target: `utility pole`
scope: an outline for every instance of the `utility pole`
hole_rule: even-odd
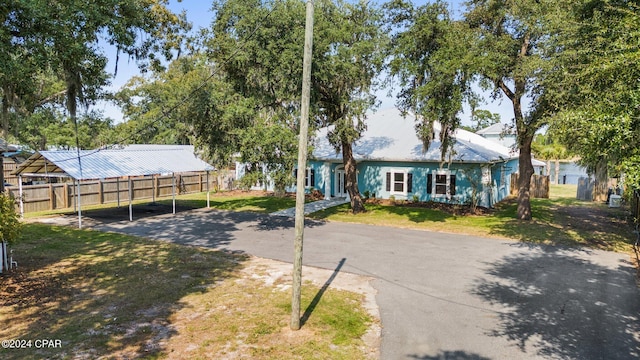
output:
[[[310,100],[311,73],[313,33],[314,11],[314,7],[313,0],[307,0],[306,6],[305,40],[304,47],[301,110],[299,142],[296,199],[295,220],[294,258],[293,269],[292,302],[292,310],[290,326],[292,330],[299,330],[301,325],[300,322],[300,312],[302,273],[303,243],[304,227],[305,177],[306,173],[308,129]]]

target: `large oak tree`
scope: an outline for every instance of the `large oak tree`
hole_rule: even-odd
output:
[[[394,24],[400,27],[394,39],[392,70],[402,78],[401,105],[421,115],[422,119],[418,124],[418,133],[427,145],[433,133],[433,121],[441,121],[443,130],[440,134],[443,145],[443,158],[455,128],[459,125],[458,115],[462,109],[462,102],[470,98],[471,84],[475,81],[483,88],[492,90],[495,97],[505,97],[512,106],[519,153],[519,169],[517,218],[525,220],[531,219],[530,192],[530,180],[533,170],[531,159],[531,145],[536,131],[545,124],[546,103],[534,101],[529,109],[524,108],[523,99],[527,96],[533,97],[542,92],[538,82],[543,63],[540,47],[549,34],[544,29],[545,14],[550,6],[546,1],[530,0],[513,1],[507,0],[471,0],[467,2],[467,8],[461,19],[453,19],[448,12],[446,4],[439,2],[414,8],[411,4],[398,0],[389,4]]]
[[[346,176],[346,186],[354,213],[364,211],[364,205],[358,190],[356,166],[352,149],[353,142],[360,137],[365,128],[364,115],[374,104],[375,99],[371,94],[382,63],[382,54],[380,47],[384,38],[380,24],[381,18],[378,10],[365,2],[352,3],[327,1],[316,1],[313,49],[311,112],[314,126],[330,126],[329,139],[338,151],[342,152]],[[304,32],[304,7],[302,2],[286,0],[266,4],[259,1],[235,0],[216,3],[214,7],[216,15],[208,50],[237,92],[253,99],[260,109],[259,113],[268,113],[271,120],[289,124],[297,128],[299,112]]]

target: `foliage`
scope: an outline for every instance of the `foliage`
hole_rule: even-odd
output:
[[[0,193],[0,240],[11,244],[15,243],[20,236],[22,224],[19,219],[19,215],[15,209],[16,201],[12,196],[6,193]]]
[[[412,4],[399,0],[388,3],[387,8],[392,26],[401,29],[394,34],[390,46],[392,58],[389,71],[399,79],[401,88],[398,98],[398,106],[405,111],[411,111],[417,115],[416,130],[427,150],[435,136],[434,125],[436,121],[442,126],[438,136],[441,146],[441,156],[443,160],[454,144],[451,140],[453,133],[460,125],[459,115],[462,110],[462,103],[470,94],[470,86],[473,79],[469,71],[469,32],[465,23],[452,20],[446,3],[440,1],[414,8]]]
[[[552,23],[555,32],[548,50],[554,65],[548,72],[544,101],[554,105],[559,111],[551,119],[551,127],[559,136],[560,141],[581,158],[581,163],[590,169],[609,168],[609,175],[615,176],[624,172],[627,176],[627,184],[633,188],[640,188],[640,169],[635,161],[640,155],[637,138],[640,134],[640,87],[636,84],[640,74],[640,51],[637,45],[640,40],[640,5],[635,2],[620,0],[602,0],[590,1],[582,0],[564,4]]]
[[[451,20],[446,4],[439,2],[414,8],[411,4],[398,0],[388,6],[394,26],[400,27],[400,31],[394,36],[393,49],[392,73],[399,76],[403,87],[400,97],[400,102],[403,108],[412,110],[421,117],[417,126],[418,134],[427,146],[434,135],[434,121],[441,122],[440,140],[443,160],[452,143],[451,138],[460,121],[458,115],[462,109],[462,102],[477,99],[471,92],[471,84],[477,80],[481,86],[492,90],[494,97],[504,96],[512,103],[518,148],[520,152],[519,176],[518,219],[531,219],[529,188],[533,167],[531,163],[531,143],[536,131],[545,124],[546,103],[535,100],[527,113],[523,107],[522,100],[525,95],[535,96],[544,92],[537,82],[544,61],[539,49],[549,34],[545,32],[544,14],[553,6],[545,1],[529,0],[516,2],[496,0],[469,0],[462,20]]]
[[[0,85],[2,104],[2,129],[8,134],[10,113],[17,115],[20,122],[36,122],[25,127],[39,127],[38,122],[45,120],[49,123],[69,121],[73,124],[74,132],[79,132],[76,116],[78,104],[88,104],[105,96],[102,90],[109,82],[109,76],[105,70],[107,60],[100,48],[104,43],[117,48],[118,56],[122,53],[134,59],[143,70],[160,67],[160,59],[157,54],[169,59],[173,57],[173,50],[179,50],[183,30],[189,28],[183,16],[172,14],[165,6],[168,0],[136,0],[132,1],[110,0],[96,2],[75,0],[52,3],[44,0],[11,1],[0,6],[0,39],[0,53],[3,69],[0,73]],[[57,115],[63,107],[67,111],[68,119]],[[40,148],[46,144],[46,136],[42,136],[39,142]]]
[[[292,172],[294,149],[289,147],[290,135],[297,133],[299,113],[303,44],[304,3],[286,0],[269,3],[254,1],[235,0],[214,3],[216,19],[203,44],[236,94],[250,100],[254,105],[252,110],[258,118],[266,119],[281,132],[277,135],[280,142],[276,159],[267,158],[278,172],[272,172],[271,177],[284,181]],[[381,19],[376,9],[364,2],[352,3],[326,1],[316,2],[314,26],[311,109],[312,125],[330,126],[329,139],[338,151],[343,151],[348,190],[356,211],[364,209],[358,190],[351,144],[358,139],[365,128],[364,113],[375,103],[371,91],[375,78],[382,64],[382,55],[378,50],[382,36],[379,24]],[[250,150],[244,151],[252,158],[268,155]],[[271,148],[271,143],[254,144],[260,148]],[[267,139],[263,136],[257,136],[253,140]]]
[[[536,157],[542,160],[546,160],[565,159],[569,157],[569,152],[567,148],[558,141],[557,136],[553,136],[551,132],[547,132],[546,134],[538,134],[536,135],[532,144],[532,150]]]

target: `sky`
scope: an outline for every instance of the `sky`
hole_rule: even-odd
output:
[[[213,19],[213,14],[211,11],[211,1],[205,0],[169,0],[168,7],[175,13],[186,12],[187,20],[192,23],[193,27],[192,31],[196,32],[201,28],[210,26]],[[130,61],[121,57],[118,64],[118,71],[116,75],[111,81],[112,83],[108,90],[113,91],[119,90],[130,78],[140,74],[134,61]],[[510,103],[507,99],[491,102],[488,92],[485,96],[488,103],[479,107],[501,115],[502,123],[510,123],[513,116],[513,111]],[[118,107],[109,103],[104,102],[100,102],[92,108],[103,111],[104,115],[113,119],[118,123],[123,120],[122,114]],[[388,89],[377,91],[376,95],[381,102],[379,109],[384,109],[393,107],[395,102],[394,96],[388,96]],[[109,60],[107,67],[107,71],[113,75],[115,68],[115,59],[116,57],[115,48],[104,47],[104,51]],[[464,9],[462,4],[464,0],[452,0],[447,2],[449,3],[454,13],[461,13]],[[463,125],[470,125],[468,108],[461,116]],[[422,5],[426,1],[416,1],[415,5]]]

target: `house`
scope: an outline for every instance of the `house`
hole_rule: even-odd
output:
[[[514,128],[502,123],[495,123],[495,124],[477,131],[476,134],[510,149],[515,150],[516,144],[516,133]]]
[[[477,134],[491,141],[507,148],[513,153],[517,153],[517,136],[514,127],[506,124],[497,123],[477,131],[476,134]],[[545,171],[548,165],[545,162],[532,158],[532,164],[534,168],[534,173],[542,175]]]
[[[387,198],[454,203],[470,203],[475,200],[477,204],[488,207],[509,195],[511,174],[518,170],[518,156],[502,145],[496,144],[476,134],[460,129],[456,130],[453,149],[445,162],[441,161],[440,141],[434,140],[428,149],[424,149],[422,142],[416,135],[414,115],[403,116],[398,109],[388,109],[369,114],[366,122],[367,128],[361,139],[355,142],[353,150],[357,166],[358,185],[360,193],[378,198]],[[310,190],[315,189],[321,191],[326,198],[349,196],[345,190],[345,173],[341,155],[327,140],[328,128],[317,131],[306,171],[306,187]]]

